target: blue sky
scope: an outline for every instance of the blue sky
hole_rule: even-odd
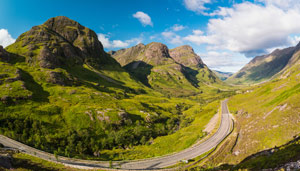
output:
[[[66,16],[77,21],[83,25],[92,29],[98,34],[99,39],[103,44],[106,51],[129,47],[141,42],[145,44],[155,41],[165,43],[170,49],[182,45],[187,44],[191,45],[209,67],[216,70],[235,72],[257,55],[268,53],[277,48],[281,48],[289,46],[294,46],[300,39],[300,4],[299,0],[254,0],[250,1],[240,0],[140,0],[71,0],[29,0],[25,1],[15,0],[1,0],[0,5],[0,45],[6,46],[14,42],[17,37],[22,33],[29,30],[33,26],[41,24],[51,17],[60,16]]]

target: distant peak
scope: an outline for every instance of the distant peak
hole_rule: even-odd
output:
[[[149,46],[166,46],[166,45],[159,42],[152,42],[147,45]]]
[[[135,46],[145,46],[143,43],[139,43]]]
[[[51,25],[53,26],[55,24],[70,25],[79,25],[79,23],[65,16],[56,16],[58,17],[54,17],[47,20],[44,24],[45,25],[51,26]]]
[[[174,48],[174,50],[177,49],[181,49],[190,51],[194,52],[193,48],[189,45],[184,45]]]
[[[204,64],[200,57],[196,54],[191,46],[187,45],[183,45],[170,50],[170,54],[173,59],[178,63],[185,65],[183,66],[192,67],[196,67],[200,68],[204,67]]]
[[[169,51],[167,46],[161,43],[157,42],[153,42],[148,44],[145,52],[145,55],[150,58],[156,57],[161,58],[170,58]]]

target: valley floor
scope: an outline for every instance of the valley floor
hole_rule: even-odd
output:
[[[19,149],[24,152],[46,160],[58,161],[67,165],[76,167],[80,166],[90,168],[110,168],[110,167],[126,169],[158,169],[177,164],[179,161],[192,159],[205,153],[209,151],[216,146],[227,136],[230,131],[231,126],[232,122],[227,106],[227,99],[221,103],[222,119],[221,120],[220,126],[216,133],[201,143],[180,152],[169,155],[162,157],[144,160],[135,161],[129,162],[125,161],[117,162],[100,162],[83,160],[79,160],[61,157],[40,151],[15,141],[3,136],[0,137],[0,142],[6,146]]]

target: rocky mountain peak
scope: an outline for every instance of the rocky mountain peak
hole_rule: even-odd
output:
[[[153,42],[149,44],[148,43],[146,50],[145,49],[145,54],[147,58],[170,58],[169,51],[167,46],[161,43],[157,42]]]
[[[115,60],[105,53],[103,47],[96,34],[96,33],[88,28],[81,25],[77,22],[66,17],[62,16],[51,18],[41,25],[32,27],[32,29],[26,32],[19,36],[15,43],[7,49],[23,49],[17,52],[22,52],[19,55],[25,56],[28,63],[37,63],[40,67],[51,68],[51,69],[65,65],[83,64],[84,63],[88,64],[92,66],[99,67],[104,64],[117,64]]]
[[[79,23],[64,16],[59,16],[57,17],[51,18],[44,23],[43,25],[45,26],[49,29],[54,31],[63,37],[75,46],[77,47],[85,53],[93,57],[97,57],[98,52],[103,52],[103,47],[101,43],[98,40],[97,34],[93,31],[79,24]]]
[[[179,50],[183,50],[191,52],[194,52],[193,48],[189,45],[184,45],[180,46],[173,49]]]
[[[63,36],[66,39],[70,42],[74,42],[80,34],[84,33],[82,31],[86,28],[82,26],[79,23],[64,16],[59,16],[57,17],[51,18],[44,23],[43,25],[47,27],[47,28],[56,32]]]
[[[187,67],[198,67],[202,68],[204,65],[204,64],[200,57],[196,54],[191,46],[187,45],[183,45],[170,50],[170,55],[176,62],[181,64]]]

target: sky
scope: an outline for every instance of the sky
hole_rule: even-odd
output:
[[[296,45],[300,40],[300,0],[204,0],[86,0],[28,0],[24,1],[18,0],[0,0],[0,45],[5,47],[14,42],[21,33],[28,31],[32,27],[43,23],[52,17],[59,16],[66,16],[95,31],[96,32],[106,51],[116,50],[133,46],[139,43],[147,44],[153,42],[160,42],[166,44],[170,49],[186,44],[192,46],[194,50],[211,69],[228,72],[236,72],[249,62],[253,57],[269,53],[278,48],[283,48]]]

